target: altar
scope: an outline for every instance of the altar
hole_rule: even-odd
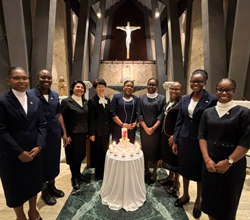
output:
[[[136,154],[132,157],[128,155],[124,157],[120,154],[116,156],[108,150],[106,154],[105,164],[104,175],[102,186],[100,192],[103,204],[108,206],[110,209],[115,210],[123,209],[127,211],[134,211],[143,205],[146,199],[146,191],[144,177],[144,161],[143,152],[140,150],[139,154]]]

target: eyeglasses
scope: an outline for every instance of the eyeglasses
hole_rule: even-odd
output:
[[[151,87],[157,87],[157,85],[155,84],[149,84],[146,86]]]
[[[170,88],[171,91],[178,91],[182,89],[174,88]]]
[[[200,84],[204,83],[204,80],[190,80],[190,83],[195,84],[195,83]]]
[[[14,76],[9,78],[16,80],[14,81],[21,81],[21,80],[25,81],[29,79],[29,77],[27,76]]]
[[[228,88],[221,87],[217,87],[216,90],[219,94],[220,93],[226,92],[227,94],[231,94],[235,92],[235,88],[230,87]]]

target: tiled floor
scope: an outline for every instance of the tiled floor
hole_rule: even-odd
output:
[[[66,163],[61,163],[61,171],[60,175],[56,178],[56,186],[61,189],[65,192],[65,197],[57,200],[57,204],[54,206],[47,206],[40,198],[40,193],[38,196],[38,208],[43,219],[44,220],[55,220],[57,216],[64,204],[67,198],[71,191],[70,176],[70,172],[68,167]],[[250,172],[247,170],[247,175],[242,195],[241,197],[240,204],[237,215],[237,220],[245,220],[250,219]],[[12,209],[10,209],[6,206],[5,201],[3,190],[0,183],[0,220],[10,220],[15,219],[15,215]],[[196,188],[196,184],[193,182],[191,182],[190,187],[190,192],[191,200],[189,204],[184,206],[189,219],[194,219],[192,216],[192,211],[195,198]],[[202,213],[201,220],[206,220],[208,219],[206,215]],[[28,207],[25,203],[25,207],[26,213]]]

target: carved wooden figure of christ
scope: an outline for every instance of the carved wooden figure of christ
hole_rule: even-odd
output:
[[[116,29],[118,29],[122,30],[126,32],[126,41],[127,55],[127,59],[131,58],[130,57],[129,51],[130,51],[131,36],[131,32],[142,28],[139,26],[130,26],[130,22],[127,22],[127,26],[117,26]]]

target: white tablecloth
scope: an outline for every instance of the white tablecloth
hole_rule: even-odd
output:
[[[139,154],[136,154],[132,157],[127,154],[123,158],[120,153],[116,156],[108,150],[106,154],[104,174],[103,182],[100,193],[101,195],[103,205],[108,205],[110,209],[115,210],[124,209],[127,211],[132,211],[136,210],[143,205],[146,199],[146,192],[144,178],[144,159],[142,150]]]

